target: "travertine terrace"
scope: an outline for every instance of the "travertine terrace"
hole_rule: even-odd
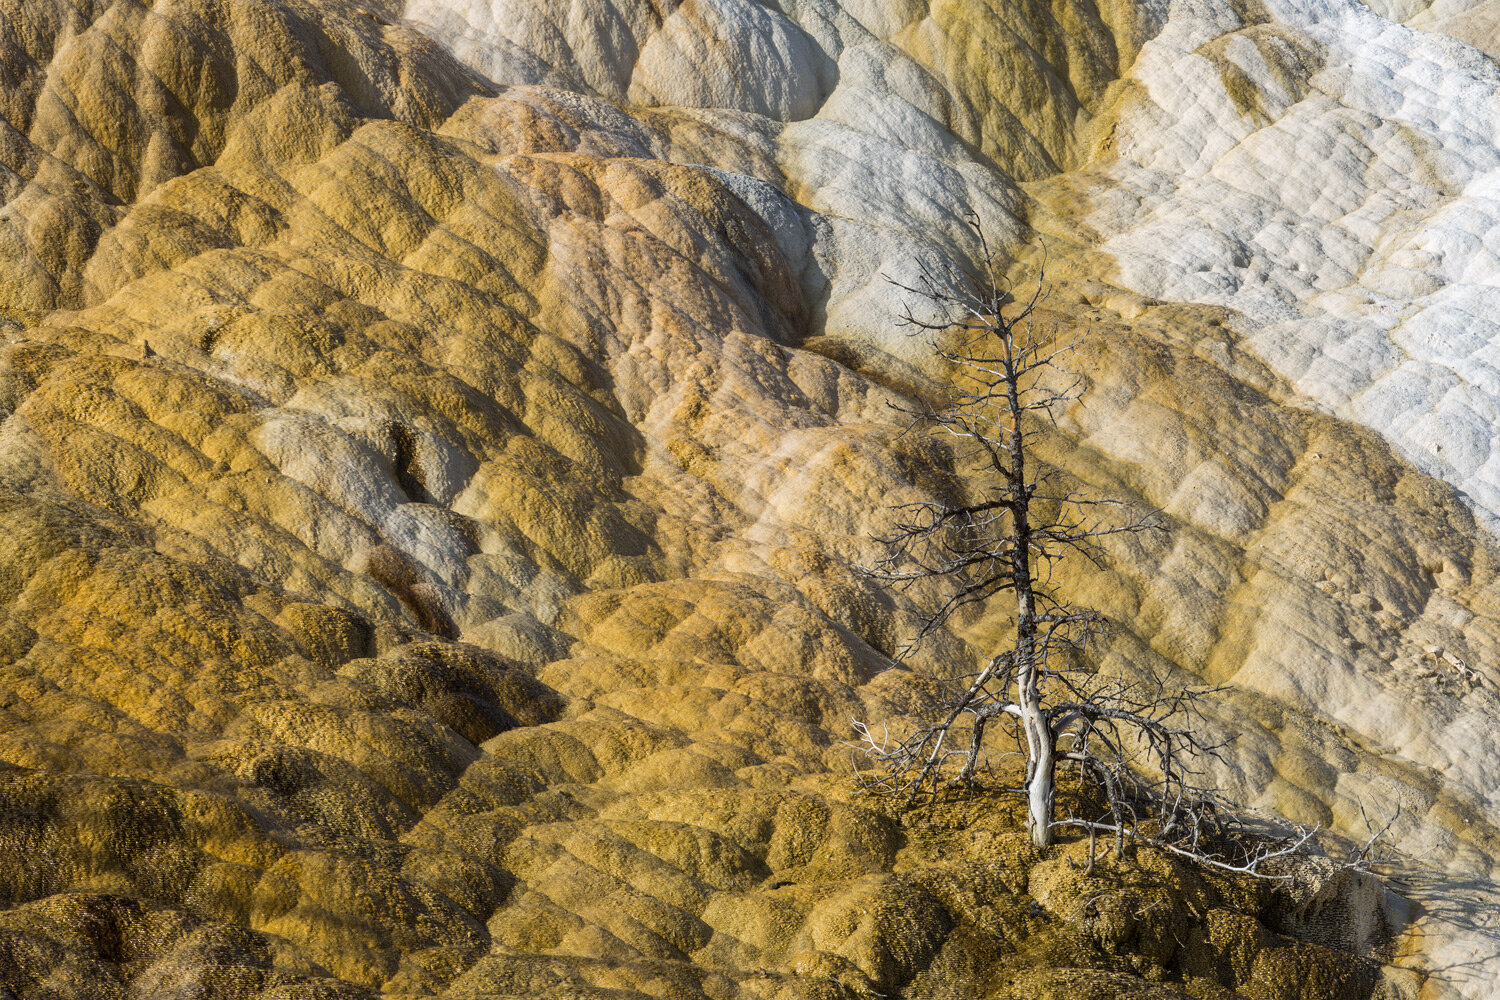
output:
[[[1492,997],[1500,985],[1500,451],[1500,3],[1480,0],[409,0],[0,0],[0,997],[864,998]],[[1077,340],[1088,387],[1042,455],[1078,482],[1161,513],[1168,531],[1112,547],[1108,567],[1066,566],[1055,583],[1118,625],[1091,665],[1226,685],[1209,725],[1235,739],[1217,780],[1261,814],[1362,842],[1372,819],[1424,864],[1393,893],[1362,877],[1306,877],[1295,891],[1221,881],[1144,854],[1131,869],[1083,875],[1073,847],[1038,857],[1004,804],[982,796],[911,814],[857,795],[845,741],[852,717],[900,725],[932,696],[931,676],[975,664],[1005,612],[976,617],[905,663],[894,656],[931,591],[885,592],[858,575],[893,504],[956,489],[948,450],[892,409],[947,377],[896,324],[899,280],[927,265],[959,282],[975,257],[971,207],[1026,281],[1045,267],[1047,335]]]

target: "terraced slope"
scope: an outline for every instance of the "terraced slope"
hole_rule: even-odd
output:
[[[1484,174],[1498,144],[1481,126],[1492,62],[1456,41],[1488,8],[1365,11],[1348,4],[710,2],[534,4],[0,1],[0,518],[0,761],[0,985],[17,996],[1328,997],[1490,995],[1499,807],[1493,799],[1500,615],[1484,427],[1487,334],[1457,318],[1489,301]],[[961,218],[970,205],[1016,257],[1017,276],[1049,270],[1048,329],[1081,340],[1089,388],[1043,456],[1079,480],[1165,513],[1170,531],[1111,551],[1110,569],[1065,567],[1058,585],[1120,624],[1095,665],[1228,684],[1211,724],[1237,736],[1225,789],[1278,815],[1363,840],[1366,818],[1403,810],[1394,832],[1433,868],[1395,897],[1358,878],[1310,876],[1301,895],[1217,881],[1156,859],[1084,876],[1077,845],[1041,859],[994,796],[911,814],[855,795],[845,740],[851,716],[899,725],[933,694],[929,674],[971,663],[1005,622],[1000,607],[903,664],[893,658],[931,592],[883,593],[855,572],[895,503],[953,491],[950,454],[890,408],[945,378],[892,322],[898,302],[883,277],[938,266],[955,279],[977,249]],[[1463,231],[1475,242],[1435,262],[1407,251]]]

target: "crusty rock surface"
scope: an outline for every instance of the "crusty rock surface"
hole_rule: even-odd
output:
[[[1485,311],[1493,295],[1494,64],[1477,48],[1489,3],[850,1],[478,2],[301,0],[0,0],[0,827],[0,987],[18,997],[984,997],[1486,997],[1496,978],[1500,671],[1500,483],[1486,437],[1496,400]],[[898,280],[927,265],[957,283],[979,249],[962,216],[970,206],[1013,257],[1018,282],[1045,268],[1052,288],[1041,326],[1079,347],[1088,390],[1041,455],[1080,483],[1162,512],[1169,531],[1110,549],[1108,567],[1063,566],[1056,585],[1118,624],[1094,665],[1226,685],[1208,724],[1236,738],[1217,779],[1251,806],[1359,841],[1399,808],[1393,834],[1431,866],[1394,895],[1367,880],[1309,872],[1297,895],[1215,879],[1153,857],[1084,875],[1080,844],[1035,856],[1005,801],[990,796],[911,813],[857,795],[845,745],[851,717],[902,725],[1006,623],[998,606],[903,663],[894,658],[933,588],[888,594],[858,575],[893,504],[954,490],[952,453],[892,409],[947,377],[895,323]]]

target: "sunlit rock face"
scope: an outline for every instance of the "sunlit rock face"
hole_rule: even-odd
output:
[[[1491,455],[1499,145],[1493,3],[1213,2],[444,2],[0,0],[0,761],[0,986],[15,996],[500,996],[589,997],[1490,996],[1500,973],[1493,866],[1500,857],[1500,589],[1492,527],[1500,508],[1500,466]],[[857,794],[845,741],[853,717],[901,728],[1005,631],[1003,604],[963,621],[911,658],[899,655],[937,586],[886,593],[858,573],[897,504],[956,492],[952,451],[901,414],[949,378],[895,321],[907,297],[888,280],[960,286],[982,253],[970,209],[1020,284],[1048,274],[1041,327],[1078,348],[1087,387],[1038,456],[1083,485],[1160,512],[1166,528],[1057,573],[1058,594],[1102,608],[1117,628],[1087,658],[1100,671],[1224,685],[1203,725],[1234,740],[1213,776],[1237,800],[1361,844],[1380,823],[1429,866],[1392,895],[1347,877],[1310,877],[1297,892],[1218,881],[1147,856],[1121,880],[1081,872],[1081,844],[1037,857],[1008,807],[983,798],[912,814]]]
[[[1137,64],[1128,125],[1114,133],[1116,158],[1098,166],[1108,177],[1090,219],[1118,266],[1118,281],[1147,295],[1230,306],[1243,318],[1246,342],[1297,389],[1323,408],[1376,429],[1419,467],[1460,487],[1491,526],[1500,510],[1500,456],[1491,452],[1500,388],[1496,375],[1500,202],[1500,109],[1494,102],[1500,71],[1488,56],[1440,31],[1467,39],[1489,13],[1482,4],[1461,13],[1436,4],[1395,24],[1357,3],[1272,4],[1235,29],[1189,18],[1170,23]]]

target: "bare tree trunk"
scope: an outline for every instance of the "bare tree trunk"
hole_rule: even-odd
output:
[[[1028,577],[1026,588],[1017,587],[1020,595],[1017,659],[1021,662],[1016,705],[1026,736],[1028,748],[1027,801],[1028,805],[1027,830],[1034,845],[1043,849],[1052,843],[1052,809],[1055,766],[1055,749],[1051,731],[1042,709],[1039,681],[1039,665],[1035,641],[1035,608]],[[1017,521],[1025,515],[1017,511]]]
[[[998,722],[1012,739],[1024,732],[1027,761],[1025,784],[1027,833],[1037,849],[1051,847],[1057,828],[1086,831],[1092,868],[1098,834],[1113,833],[1117,858],[1129,838],[1221,869],[1272,878],[1290,877],[1263,871],[1275,860],[1301,851],[1315,830],[1287,846],[1233,839],[1225,829],[1218,793],[1194,783],[1207,759],[1219,760],[1224,744],[1208,741],[1192,727],[1198,699],[1217,693],[1178,688],[1161,677],[1134,680],[1094,673],[1063,658],[1108,629],[1102,614],[1061,600],[1051,588],[1052,567],[1069,550],[1103,567],[1108,561],[1102,538],[1160,530],[1155,514],[1109,526],[1094,516],[1106,507],[1129,508],[1124,501],[1081,496],[1044,473],[1027,475],[1027,436],[1052,433],[1041,421],[1083,394],[1084,378],[1054,363],[1072,348],[1039,343],[1030,321],[1045,288],[1040,274],[1030,299],[1008,318],[1001,311],[1012,300],[976,215],[968,218],[983,246],[984,287],[954,293],[926,266],[915,285],[897,285],[941,310],[937,319],[919,318],[908,306],[901,322],[931,334],[933,354],[955,371],[945,406],[904,410],[921,424],[958,440],[953,470],[972,462],[975,487],[952,499],[934,498],[896,506],[899,516],[881,559],[866,573],[899,588],[923,580],[946,579],[946,599],[920,616],[921,627],[901,656],[937,634],[963,609],[991,610],[990,600],[1010,589],[1017,600],[1013,643],[1002,643],[983,671],[948,679],[965,680],[936,711],[937,718],[896,742],[854,719],[864,752],[880,764],[879,774],[859,777],[862,787],[915,801],[920,795],[939,796],[945,768],[954,756],[964,760],[951,786],[973,787],[986,733]],[[1054,818],[1057,761],[1080,763],[1080,789],[1102,784],[1110,815],[1094,817],[1086,794],[1080,814]],[[965,712],[974,718],[965,750],[956,747]],[[1140,776],[1132,769],[1137,755],[1160,777]],[[1145,830],[1137,824],[1138,808],[1157,814]]]
[[[1014,339],[1008,327],[1002,334],[1004,379],[1010,422],[1009,461],[1004,465],[1008,488],[1008,503],[1013,525],[1010,558],[1018,607],[1016,658],[1019,667],[1017,704],[1028,741],[1027,828],[1034,845],[1042,849],[1052,844],[1052,807],[1054,796],[1055,750],[1052,731],[1042,710],[1040,674],[1043,665],[1036,639],[1038,619],[1031,566],[1032,532],[1029,514],[1031,494],[1026,477],[1024,433],[1021,426],[1022,407]]]
[[[1039,848],[1049,847],[1054,839],[1051,825],[1055,775],[1055,749],[1039,705],[1035,704],[1029,712],[1023,705],[1022,714],[1026,729],[1030,753],[1030,773],[1027,788],[1027,801],[1028,805],[1027,828],[1033,844]]]
[[[1055,747],[1050,728],[1043,713],[1037,675],[1039,666],[1031,636],[1026,636],[1018,646],[1018,655],[1024,649],[1025,663],[1019,676],[1017,705],[1028,743],[1027,808],[1027,829],[1033,844],[1044,849],[1052,843],[1052,806],[1054,797]],[[1031,596],[1028,588],[1023,597],[1023,617]]]

